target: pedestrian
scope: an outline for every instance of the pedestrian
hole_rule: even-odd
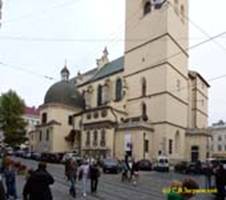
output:
[[[98,184],[98,180],[100,176],[100,171],[98,167],[97,162],[94,161],[92,165],[90,167],[90,171],[91,187],[91,191],[92,193],[96,193],[97,191]]]
[[[212,176],[213,172],[212,168],[208,162],[206,168],[204,172],[205,173],[205,177],[206,189],[210,189],[212,186]]]
[[[65,162],[65,175],[67,179],[68,180],[69,180],[68,173],[70,164],[70,160],[72,159],[67,159]]]
[[[53,184],[54,182],[54,180],[52,176],[47,172],[46,167],[47,167],[45,163],[39,163],[38,168],[36,171],[34,171],[28,179],[25,185],[23,190],[23,194],[24,200],[51,200],[53,199],[51,191],[49,186]]]
[[[13,199],[17,199],[16,184],[16,171],[15,166],[11,163],[12,164],[8,164],[5,168],[4,173],[5,179],[6,191],[6,195],[7,199],[11,198],[12,197]]]
[[[136,186],[138,177],[139,177],[139,171],[138,162],[136,162],[133,158],[132,162],[131,171],[131,178],[130,178],[134,186]]]
[[[121,180],[122,182],[127,181],[129,180],[128,175],[128,173],[129,169],[127,164],[125,164],[127,163],[123,161],[122,164],[122,173]]]
[[[76,189],[75,184],[76,186],[77,172],[77,165],[76,161],[75,161],[72,159],[70,159],[68,165],[67,171],[66,172],[66,176],[67,176],[70,183],[69,193],[72,197],[76,198]]]
[[[217,190],[217,200],[224,200],[226,192],[225,191],[225,187],[226,173],[224,169],[222,164],[219,164],[219,165],[216,170],[215,177],[216,186]]]
[[[80,166],[78,170],[78,174],[79,180],[82,180],[82,192],[84,197],[88,196],[87,195],[87,187],[88,179],[90,175],[90,168],[88,160],[83,160],[83,162],[81,166]]]
[[[6,196],[4,187],[3,184],[2,177],[0,174],[0,200],[6,200]]]

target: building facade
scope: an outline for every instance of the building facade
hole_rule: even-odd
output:
[[[210,128],[209,126],[209,133],[211,134],[212,138],[212,156],[215,157],[222,158],[226,158],[226,123],[224,121],[220,120],[218,123],[214,123]]]
[[[25,143],[24,147],[29,147],[30,150],[33,151],[35,145],[34,132],[34,131],[36,127],[40,122],[39,111],[39,109],[34,107],[30,107],[26,106],[25,108],[25,112],[24,113],[23,118],[26,123],[27,124],[25,128],[26,130],[26,136],[28,139],[29,140]]]
[[[66,66],[61,72],[62,80],[51,87],[45,97],[44,104],[40,107],[41,115],[45,114],[44,119],[49,116],[47,121],[42,119],[42,123],[37,128],[39,139],[37,146],[38,151],[45,149],[52,152],[74,150],[83,155],[98,157],[112,156],[122,159],[126,155],[130,155],[137,159],[155,159],[160,155],[167,155],[172,161],[185,160],[205,160],[209,155],[207,147],[210,136],[207,132],[208,120],[208,91],[209,85],[198,72],[188,70],[188,39],[179,40],[178,38],[188,38],[188,24],[184,17],[188,15],[188,0],[170,1],[160,1],[140,0],[134,1],[126,0],[126,18],[125,51],[124,56],[109,62],[107,48],[103,52],[103,56],[97,60],[97,67],[85,73],[78,73],[76,77],[69,79],[69,72]],[[50,140],[41,141],[41,133],[46,135],[49,128]],[[55,94],[50,94],[53,89]]]

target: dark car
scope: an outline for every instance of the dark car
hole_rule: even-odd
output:
[[[41,153],[36,152],[32,152],[31,155],[31,159],[38,161],[42,160],[41,159]]]
[[[188,162],[184,161],[177,163],[174,168],[174,171],[180,173],[185,173],[188,166]]]
[[[63,155],[58,153],[42,153],[41,156],[41,161],[53,163],[61,163],[61,162]]]
[[[151,171],[152,169],[152,163],[148,160],[145,159],[138,161],[137,166],[138,164],[138,169],[142,171]]]
[[[203,171],[202,167],[202,163],[199,161],[195,162],[192,162],[188,164],[186,169],[185,172],[187,174],[203,174],[204,169]]]
[[[106,173],[116,173],[116,174],[120,172],[120,165],[118,161],[114,159],[104,159],[102,163],[103,172]]]

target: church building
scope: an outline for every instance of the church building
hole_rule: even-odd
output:
[[[208,92],[209,84],[200,73],[188,70],[188,22],[186,18],[188,14],[188,0],[170,0],[166,1],[138,0],[134,1],[126,0],[126,19],[125,50],[123,56],[111,61],[108,58],[108,49],[104,49],[102,57],[96,61],[97,67],[84,73],[78,73],[75,77],[69,78],[70,73],[66,65],[61,72],[62,80],[50,87],[45,96],[44,103],[40,107],[41,124],[37,125],[35,134],[36,140],[35,150],[41,152],[60,152],[75,151],[82,156],[103,157],[114,157],[122,160],[128,154],[137,160],[144,159],[154,160],[161,155],[168,156],[172,162],[182,160],[204,160],[210,156],[209,142],[211,137],[207,134],[208,120]]]

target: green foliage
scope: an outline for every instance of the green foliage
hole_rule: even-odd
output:
[[[6,93],[2,94],[2,96],[0,96],[0,128],[4,133],[5,138],[4,142],[13,147],[22,144],[27,140],[25,136],[26,132],[25,127],[26,127],[26,123],[22,117],[24,113],[25,109],[25,104],[23,100],[16,94],[17,93],[11,90],[10,90]]]

